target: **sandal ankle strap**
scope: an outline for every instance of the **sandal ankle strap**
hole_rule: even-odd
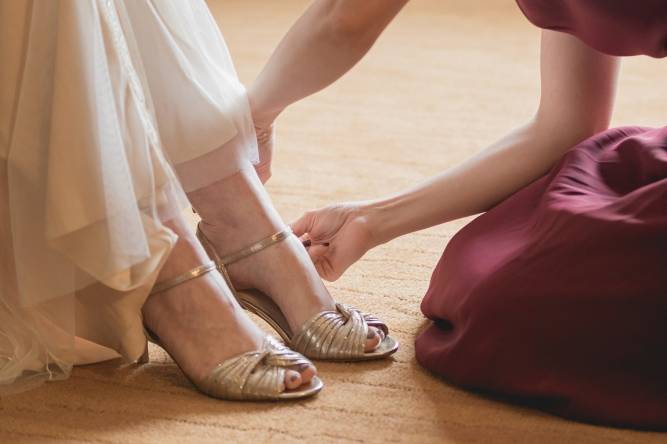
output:
[[[291,227],[288,227],[283,230],[265,238],[240,250],[222,257],[216,257],[216,262],[220,265],[228,266],[245,258],[261,251],[288,238],[292,233]]]
[[[170,279],[155,284],[151,292],[153,294],[165,291],[193,279],[200,277],[218,268],[214,261],[210,261],[205,263],[182,274]]]

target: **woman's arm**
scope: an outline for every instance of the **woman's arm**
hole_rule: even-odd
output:
[[[247,91],[257,134],[260,162],[255,167],[263,183],[270,179],[273,148],[273,121],[289,105],[328,86],[347,72],[364,56],[382,32],[408,0],[316,0],[297,21],[279,44],[255,82]]]
[[[347,72],[364,56],[382,32],[408,0],[316,0],[296,22],[281,41],[249,91],[249,96],[254,117],[258,126],[265,126],[273,121],[281,111],[291,104],[328,86]]]
[[[346,268],[361,257],[368,249],[402,235],[456,219],[486,211],[518,190],[545,174],[564,153],[578,142],[608,127],[612,110],[618,63],[616,59],[602,54],[588,47],[572,36],[552,31],[544,31],[542,39],[541,64],[541,96],[539,108],[533,119],[465,162],[442,173],[410,189],[390,197],[364,203],[339,205],[308,213],[292,226],[298,235],[308,234],[313,243],[310,253],[323,278],[333,280],[340,276]]]
[[[607,128],[611,117],[618,63],[616,59],[593,50],[574,37],[554,31],[543,31],[541,58],[541,96],[539,108],[533,120],[512,132],[467,161],[411,189],[392,197],[375,202],[371,207],[373,222],[377,226],[375,243],[383,243],[398,236],[452,220],[486,211],[512,194],[545,174],[575,144]]]

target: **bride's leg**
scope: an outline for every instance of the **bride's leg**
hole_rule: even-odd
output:
[[[285,225],[273,206],[254,169],[249,165],[236,174],[188,194],[188,198],[202,219],[201,229],[222,255],[237,251],[258,240],[283,229]],[[334,309],[334,303],[303,246],[296,237],[290,236],[287,240],[233,264],[227,268],[235,286],[240,289],[255,288],[271,296],[284,313],[293,331],[298,331],[300,326],[320,311]],[[376,348],[381,339],[379,331],[371,326],[366,351]]]
[[[153,103],[162,145],[193,205],[208,223],[216,225],[214,240],[221,253],[245,246],[283,226],[249,163],[254,147],[254,134],[245,92],[236,78],[227,51],[204,2],[130,2],[126,4]],[[322,306],[329,308],[332,303],[313,267],[307,254],[298,244],[290,241],[267,251],[232,268],[233,276],[247,280],[264,291],[271,282],[270,295],[286,300],[280,304],[292,321],[303,321],[306,314],[311,316]],[[196,293],[196,287],[211,281],[211,276],[186,284]],[[267,260],[266,266],[242,269],[247,262],[253,266],[260,260]],[[202,314],[215,323],[214,309]],[[181,272],[197,265],[179,266]],[[298,304],[287,304],[290,295],[294,295],[289,302],[299,300]],[[194,242],[189,231],[184,238]],[[277,265],[275,258],[284,264],[282,268]],[[220,353],[231,353],[227,346]],[[171,26],[161,26],[165,19]],[[180,56],[184,50],[188,58]],[[248,171],[239,172],[245,166]],[[172,256],[179,257],[176,250]]]
[[[218,363],[247,351],[259,349],[265,335],[247,316],[231,295],[230,290],[219,273],[208,273],[201,277],[148,297],[142,309],[145,323],[161,340],[162,344],[176,360],[187,375],[195,380],[203,380]],[[158,282],[171,278],[210,260],[182,217],[178,216],[164,224],[180,236],[169,258],[160,272]],[[285,383],[288,390],[309,382],[316,372],[313,366],[286,371]]]

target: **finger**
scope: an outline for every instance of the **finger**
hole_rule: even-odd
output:
[[[320,277],[325,280],[330,281],[334,280],[335,279],[331,279],[331,270],[326,261],[319,261],[315,263],[315,265],[316,269]]]
[[[332,268],[330,263],[325,260],[321,260],[315,264],[317,271],[321,278],[327,281],[332,282],[336,281],[337,279],[341,277],[341,274],[337,272],[334,268]]]
[[[342,276],[342,272],[335,267],[333,265],[335,259],[331,256],[336,254],[330,248],[318,245],[319,249],[313,253],[315,257],[313,261],[320,277],[328,281],[333,282]]]
[[[311,260],[315,263],[322,260],[326,256],[329,251],[329,247],[325,245],[321,244],[315,244],[307,248],[308,253],[311,258]]]
[[[258,176],[263,184],[265,184],[271,177],[272,176],[271,165],[269,164],[261,163],[263,164],[256,165],[255,168],[256,171]]]
[[[300,237],[307,233],[311,231],[314,223],[315,217],[315,213],[309,211],[305,213],[298,219],[290,224],[292,230],[297,237]]]
[[[353,248],[335,248],[331,247],[323,257],[325,257],[328,263],[328,270],[326,280],[333,282],[342,276],[350,266],[360,259],[364,254]]]

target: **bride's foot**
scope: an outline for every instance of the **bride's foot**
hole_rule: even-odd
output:
[[[197,381],[203,381],[219,363],[248,351],[261,349],[265,334],[247,316],[232,296],[230,290],[218,272],[210,273],[161,292],[149,296],[142,309],[145,324],[155,334],[190,379]],[[165,224],[178,234],[179,239],[156,281],[165,281],[209,261],[205,251],[181,218],[177,218]],[[311,365],[300,368],[287,370],[285,376],[286,389],[293,389],[310,382],[317,370]]]
[[[253,255],[234,263],[228,267],[228,272],[236,289],[257,289],[271,297],[285,315],[292,331],[299,331],[301,326],[315,315],[325,310],[334,310],[335,304],[321,280],[306,250],[294,235],[289,238]],[[275,210],[259,179],[251,167],[209,186],[188,194],[189,200],[202,218],[200,228],[221,256],[238,251],[259,240],[284,229],[285,225]],[[375,349],[384,337],[382,331],[371,326],[365,349],[370,352]]]

